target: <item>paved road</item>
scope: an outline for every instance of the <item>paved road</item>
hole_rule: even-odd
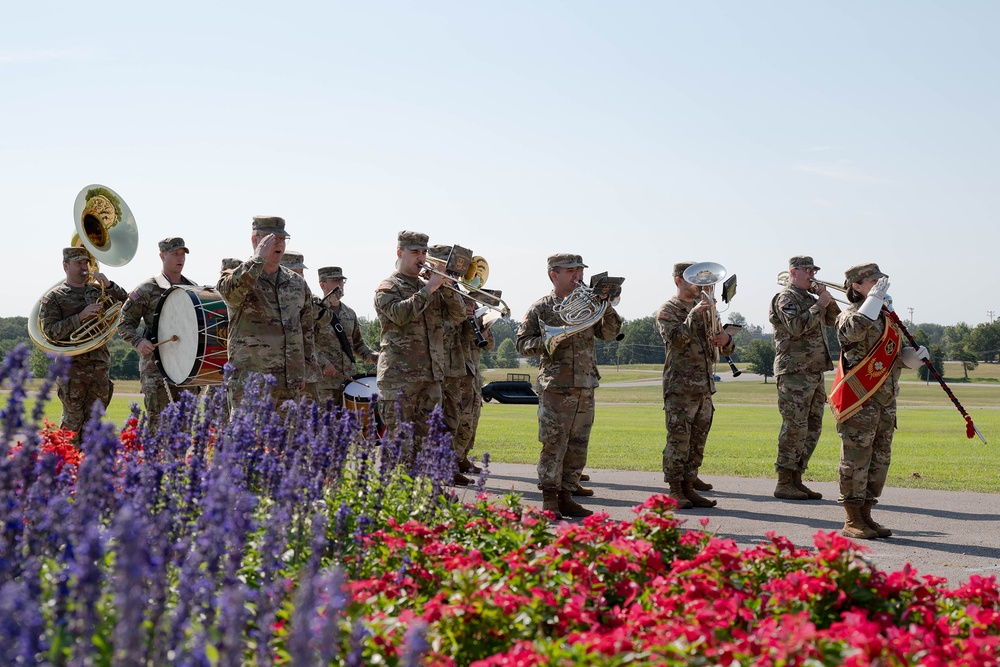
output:
[[[875,518],[895,532],[891,538],[859,542],[870,548],[869,557],[881,569],[894,572],[909,562],[922,573],[946,577],[952,587],[966,581],[971,574],[1000,576],[1000,495],[991,494],[888,488],[874,512]],[[783,501],[773,497],[774,479],[703,477],[717,488],[705,495],[719,501],[716,508],[678,511],[677,516],[684,517],[691,528],[700,529],[699,518],[708,517],[707,529],[744,547],[760,543],[768,530],[786,536],[799,546],[812,546],[815,532],[839,530],[843,526],[844,510],[835,501],[837,490],[835,483],[808,483],[811,487],[823,493],[825,499],[814,501]],[[578,499],[592,510],[606,512],[614,519],[629,520],[635,517],[631,509],[653,494],[667,492],[660,473],[601,470],[589,470],[592,480],[584,484],[595,489],[596,497]],[[534,466],[493,463],[486,490],[496,493],[515,491],[523,495],[528,504],[542,505]]]

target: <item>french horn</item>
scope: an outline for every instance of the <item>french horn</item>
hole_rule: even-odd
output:
[[[134,256],[138,246],[138,228],[130,208],[116,192],[106,186],[95,184],[82,188],[74,203],[74,218],[75,232],[70,246],[85,248],[91,255],[90,282],[94,282],[101,263],[116,267],[126,265]],[[117,331],[120,318],[121,304],[106,298],[102,287],[100,301],[104,309],[100,316],[84,321],[66,340],[54,340],[45,335],[40,320],[41,300],[36,301],[28,318],[29,335],[36,346],[44,352],[73,356],[80,355],[105,345]],[[45,294],[64,282],[57,281]]]

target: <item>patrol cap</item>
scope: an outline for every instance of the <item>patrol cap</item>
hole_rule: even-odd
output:
[[[427,250],[429,237],[428,235],[422,233],[406,230],[398,232],[398,249],[405,250]]]
[[[243,261],[237,258],[223,258],[221,264],[221,272],[231,272],[237,267],[241,265]]]
[[[283,254],[280,265],[290,269],[297,269],[301,270],[309,268],[304,265],[304,258],[302,254],[297,252],[291,252],[287,251]]]
[[[68,262],[80,260],[85,260],[89,262],[92,258],[91,254],[84,247],[67,247],[62,250],[63,261]]]
[[[438,244],[429,246],[428,251],[428,255],[438,259],[447,260],[452,252],[452,246],[448,245]]]
[[[556,268],[589,268],[584,263],[580,255],[565,253],[558,253],[552,255],[547,258],[547,266],[550,271]]]
[[[813,263],[813,258],[810,256],[792,256],[789,261],[789,268],[812,268],[819,272],[820,268]]]
[[[165,253],[171,252],[175,250],[182,249],[189,254],[189,250],[186,246],[184,239],[180,237],[168,237],[158,242],[158,247],[160,252]]]
[[[318,277],[319,281],[333,279],[342,279],[346,281],[346,278],[343,274],[342,267],[332,266],[330,267],[323,267],[318,270]]]
[[[254,216],[252,226],[253,231],[259,236],[265,236],[269,234],[274,234],[278,236],[289,237],[289,235],[285,230],[285,219],[275,216]]]
[[[881,271],[876,263],[867,263],[853,266],[845,271],[845,288],[850,288],[852,284],[861,282],[870,278],[874,278],[889,277]]]
[[[684,271],[695,264],[695,262],[685,261],[687,262],[679,262],[674,264],[672,270],[672,277],[683,277]]]

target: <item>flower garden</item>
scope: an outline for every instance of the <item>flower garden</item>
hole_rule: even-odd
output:
[[[63,361],[56,360],[29,413],[27,409],[27,348],[18,348],[3,362],[0,379],[11,392],[0,417],[0,664],[107,665],[629,665],[1000,665],[1000,590],[995,579],[974,576],[956,588],[910,569],[885,573],[866,563],[860,547],[832,533],[817,533],[814,548],[801,549],[779,536],[748,550],[704,532],[682,529],[666,497],[654,495],[625,523],[598,514],[581,522],[556,524],[515,496],[477,498],[467,505],[446,485],[454,473],[449,438],[439,419],[416,454],[408,429],[379,441],[362,432],[351,413],[288,403],[284,417],[272,407],[263,377],[248,386],[245,403],[229,421],[221,391],[199,401],[188,395],[164,412],[158,433],[151,433],[137,410],[120,431],[97,411],[85,430],[81,451],[68,444],[69,434],[39,420]]]

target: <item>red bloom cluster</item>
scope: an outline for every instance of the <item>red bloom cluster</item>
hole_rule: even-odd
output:
[[[393,523],[366,538],[366,548],[379,552],[380,571],[348,585],[354,603],[363,613],[369,634],[368,659],[397,660],[406,628],[417,617],[429,623],[427,665],[471,664],[480,667],[536,665],[692,664],[818,665],[998,665],[1000,646],[1000,593],[995,578],[971,577],[968,583],[950,592],[941,578],[919,575],[912,567],[886,574],[865,563],[857,545],[833,533],[817,533],[814,549],[803,549],[776,535],[757,547],[741,550],[731,541],[680,528],[669,499],[656,495],[645,503],[634,522],[614,522],[602,514],[547,532],[544,525],[522,520],[535,510],[479,504],[479,515],[470,522],[429,527],[416,521]]]
[[[71,442],[76,432],[60,428],[45,419],[43,428],[38,432],[41,439],[39,450],[42,454],[51,454],[56,456],[56,475],[61,474],[65,466],[69,466],[66,471],[74,482],[78,469],[84,454]],[[9,454],[12,458],[17,455],[23,446],[23,442],[19,441],[9,450]]]

